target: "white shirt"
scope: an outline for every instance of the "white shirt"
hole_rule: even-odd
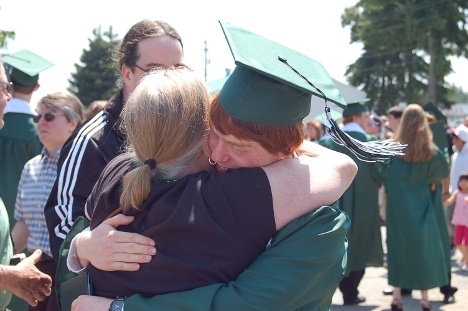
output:
[[[454,148],[455,152],[452,157],[451,171],[450,182],[450,187],[449,191],[451,193],[458,188],[458,184],[459,178],[462,173],[468,173],[468,143],[465,143],[460,151]]]
[[[355,122],[351,122],[351,123],[344,124],[342,128],[341,126],[341,130],[345,132],[359,132],[367,135],[367,134],[361,126]]]
[[[7,102],[4,110],[4,114],[9,113],[21,113],[25,114],[36,115],[36,114],[32,109],[27,101],[17,98],[12,98],[11,100]]]

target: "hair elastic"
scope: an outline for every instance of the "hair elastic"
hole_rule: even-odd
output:
[[[148,165],[150,168],[152,170],[156,168],[157,162],[153,159],[149,159],[145,161],[144,164]]]

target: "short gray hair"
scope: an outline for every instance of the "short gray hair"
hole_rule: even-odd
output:
[[[38,101],[37,106],[42,106],[47,107],[54,112],[58,110],[62,111],[69,122],[75,120],[79,121],[78,124],[80,124],[83,120],[83,106],[81,102],[78,98],[73,95],[67,93],[61,92],[57,92],[55,93],[49,94],[43,97]]]

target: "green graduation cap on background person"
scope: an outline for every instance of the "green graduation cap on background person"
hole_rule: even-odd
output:
[[[326,102],[332,102],[343,108],[347,107],[345,101],[331,78],[323,66],[316,61],[300,53],[271,40],[230,23],[219,21],[237,66],[227,79],[219,93],[219,102],[228,114],[237,119],[253,122],[279,125],[300,123],[309,114],[312,96],[323,98],[327,132],[336,142],[344,146],[354,153],[360,159],[364,161],[372,161],[387,162],[393,155],[400,155],[405,146],[395,142],[360,142],[343,132],[330,116],[330,109]]]
[[[442,151],[447,152],[449,145],[449,140],[447,136],[447,134],[443,121],[437,121],[429,123],[429,126],[433,135],[433,141]]]
[[[422,106],[422,107],[426,113],[428,113],[434,116],[437,121],[447,121],[447,119],[446,117],[436,105],[431,102],[429,102]]]
[[[345,118],[352,115],[358,114],[364,112],[368,112],[369,110],[367,106],[364,104],[359,102],[357,103],[349,103],[342,113],[343,117]]]
[[[436,120],[436,121],[429,123],[430,128],[433,134],[433,140],[436,145],[443,151],[448,151],[449,141],[445,127],[445,122],[446,124],[447,118],[436,105],[431,102],[429,102],[422,106],[422,107],[426,113],[431,114]]]
[[[11,80],[13,83],[25,86],[34,86],[38,81],[39,77],[39,73],[53,66],[53,63],[34,53],[28,50],[22,50],[13,54],[7,55],[3,57],[3,62],[11,66],[12,68],[10,75]]]

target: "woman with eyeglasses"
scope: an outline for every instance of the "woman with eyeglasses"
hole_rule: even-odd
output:
[[[53,283],[57,266],[52,257],[47,227],[44,214],[44,207],[57,174],[57,166],[61,149],[66,141],[83,120],[83,113],[82,104],[78,98],[66,93],[58,92],[44,96],[39,100],[36,110],[37,114],[32,118],[38,127],[38,135],[43,147],[41,154],[28,161],[24,166],[18,187],[14,215],[16,222],[12,231],[15,253],[19,253],[26,249],[29,253],[41,248],[43,255],[41,260],[37,265],[38,269],[51,276]],[[59,310],[57,304],[54,292],[50,296],[35,307],[29,305],[29,310],[45,310],[50,311]]]

